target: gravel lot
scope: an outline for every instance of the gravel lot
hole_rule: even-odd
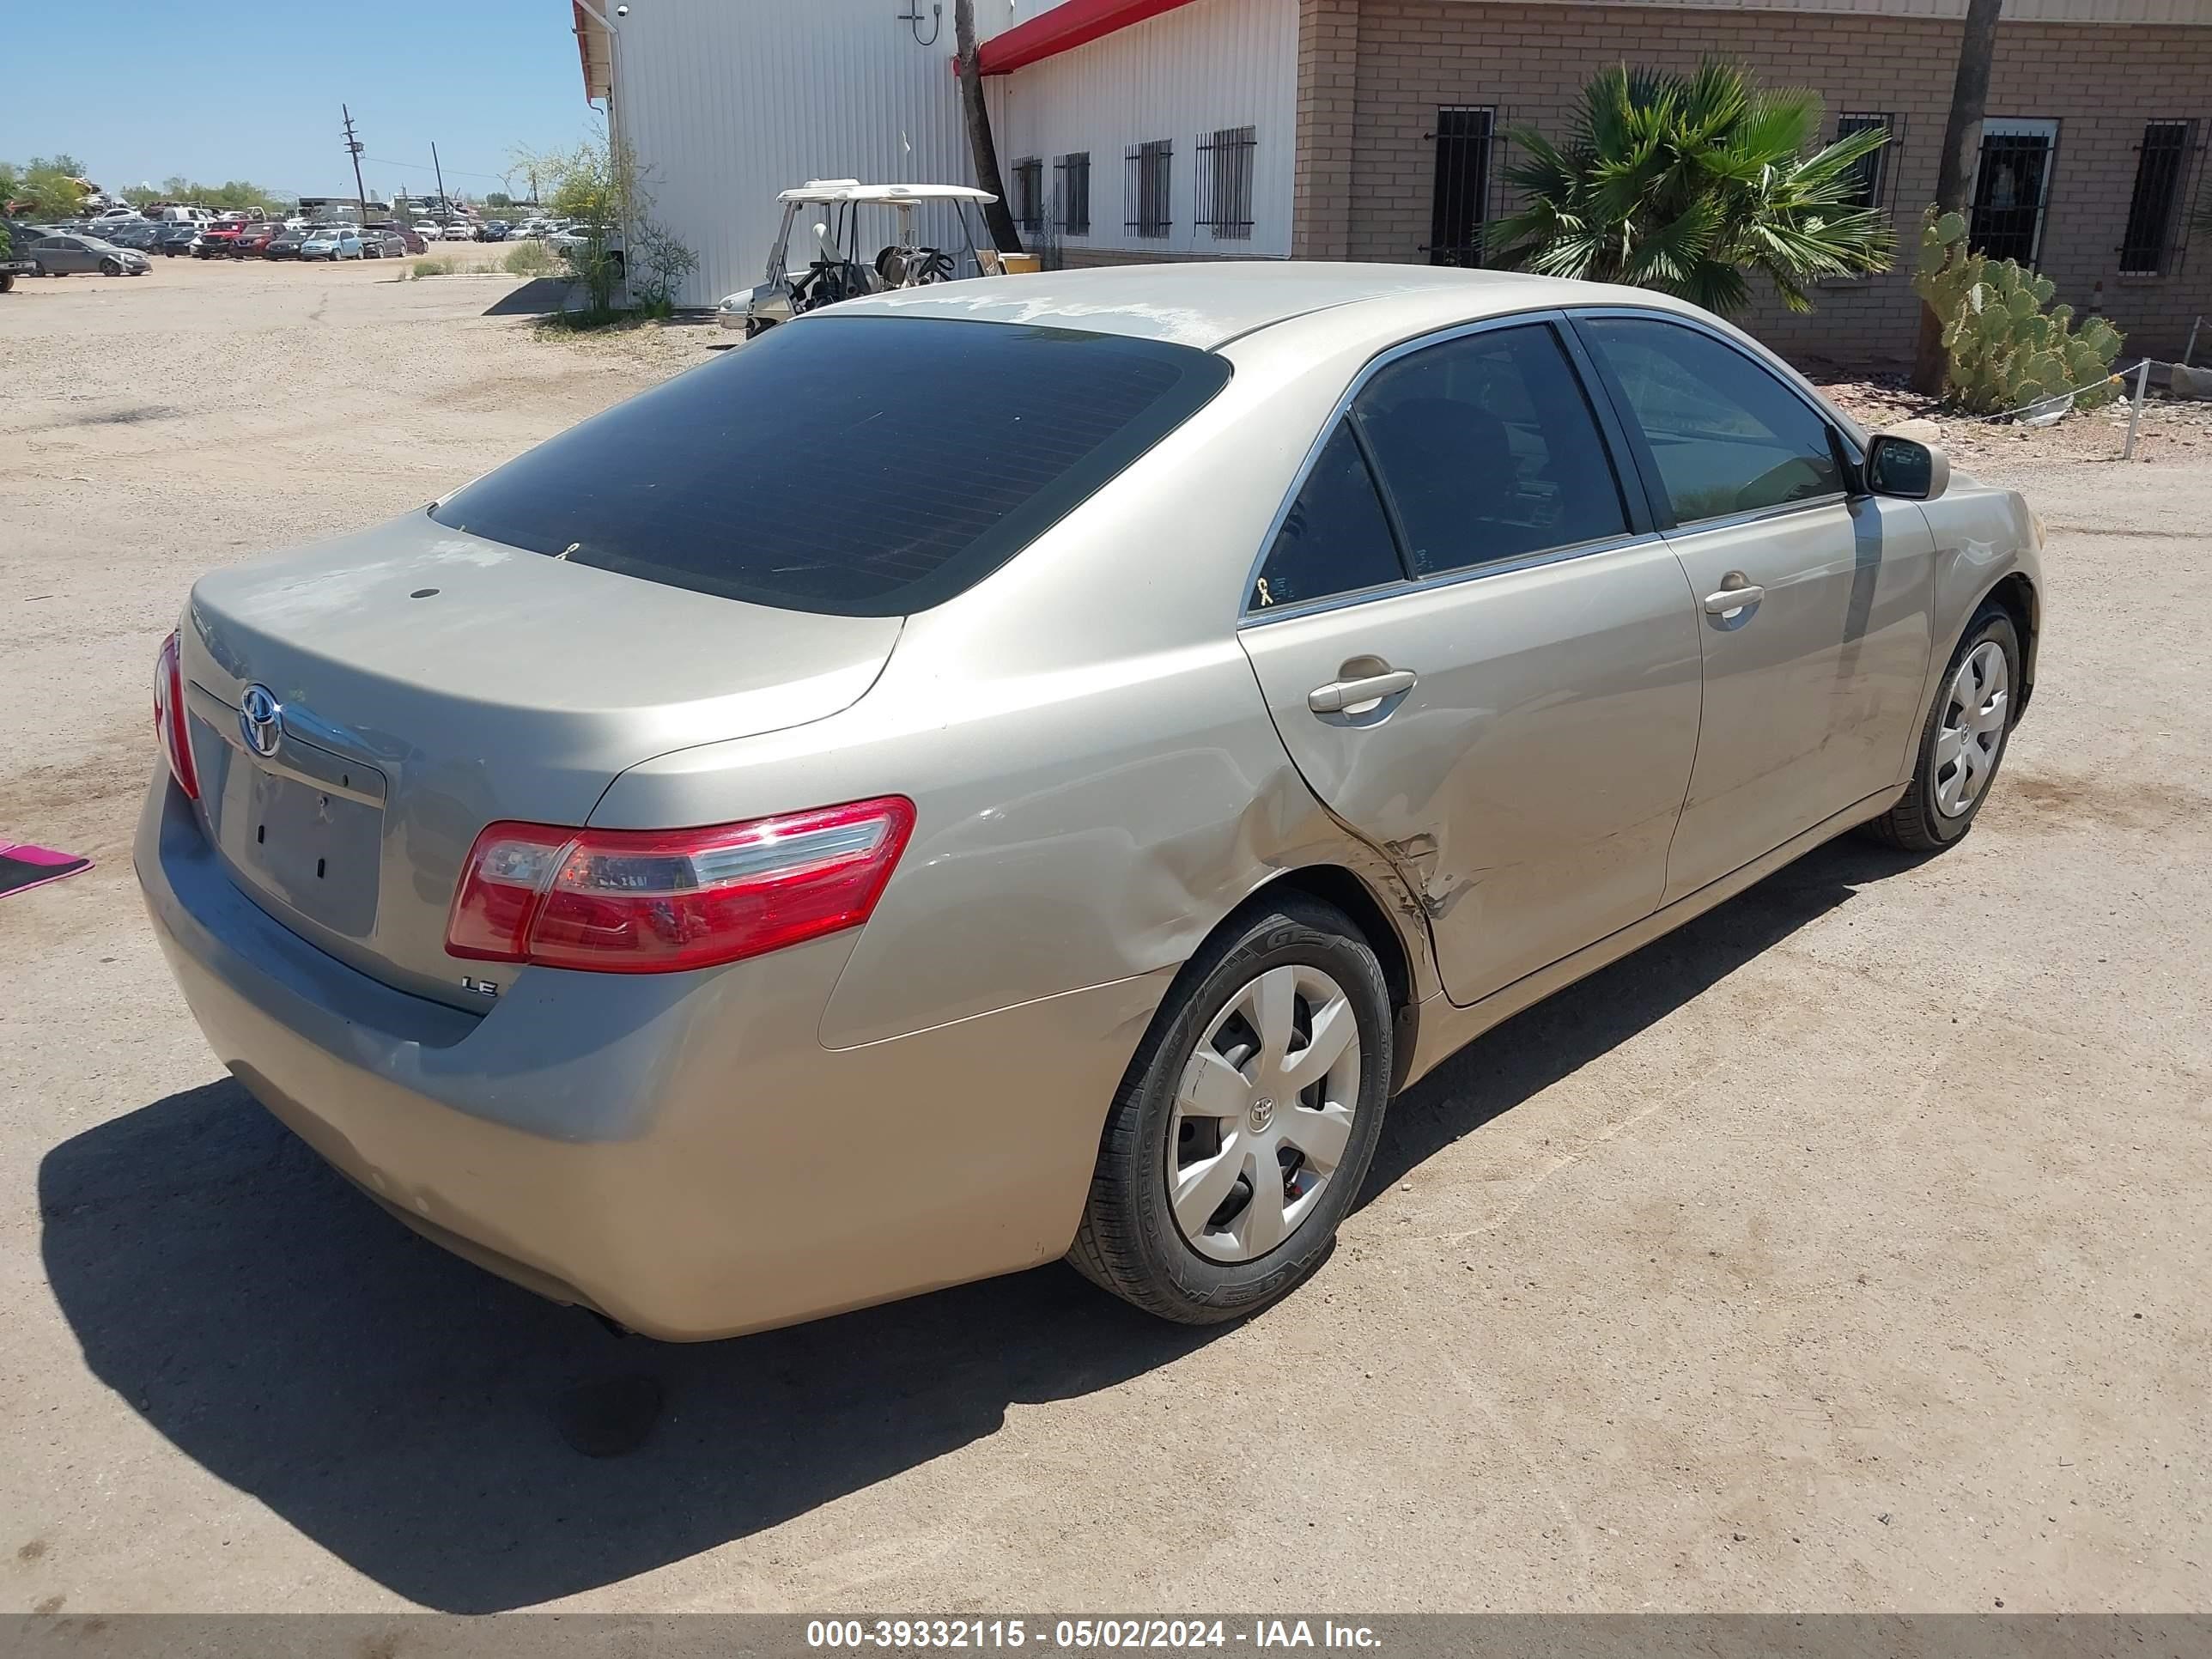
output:
[[[1249,1607],[2203,1610],[2212,1597],[2212,466],[2178,440],[2130,467],[2007,438],[1976,463],[2028,489],[2051,528],[2049,623],[2039,693],[1987,813],[1963,847],[1923,865],[1843,842],[1484,1039],[1395,1106],[1371,1192],[1318,1281],[1245,1328],[1194,1334],[1150,1323],[1055,1267],[789,1332],[695,1349],[619,1340],[424,1246],[343,1186],[217,1072],[157,957],[129,872],[127,835],[150,765],[149,665],[197,572],[404,510],[707,351],[710,329],[549,340],[497,308],[514,279],[161,261],[147,278],[33,283],[0,301],[0,828],[96,857],[96,871],[0,906],[0,1602],[15,1610],[567,1607],[1115,1611]],[[579,1455],[657,1388],[665,1413],[629,1455]]]

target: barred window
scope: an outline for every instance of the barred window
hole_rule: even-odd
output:
[[[2120,270],[2123,275],[2163,275],[2172,248],[2175,209],[2191,146],[2193,122],[2162,121],[2146,125],[2138,152],[2138,162],[2120,254]]]
[[[1839,141],[1866,131],[1880,131],[1890,135],[1890,141],[1855,163],[1852,171],[1855,183],[1850,196],[1851,205],[1863,210],[1873,210],[1882,205],[1888,155],[1895,143],[1896,119],[1889,113],[1845,113],[1838,119],[1836,138]]]
[[[1153,140],[1130,146],[1126,153],[1125,193],[1125,230],[1149,238],[1166,237],[1171,232],[1173,222],[1170,195],[1172,147],[1169,140]]]
[[[1985,120],[1971,199],[1968,245],[1993,260],[2013,258],[2024,266],[2035,265],[2044,226],[2058,127],[2056,118],[2007,118]]]
[[[1034,234],[1042,229],[1042,161],[1033,156],[1018,159],[1012,165],[1012,210],[1019,228],[1024,232]]]
[[[1254,168],[1256,146],[1255,128],[1245,126],[1216,131],[1201,136],[1198,143],[1198,196],[1195,221],[1218,239],[1249,239],[1253,230]]]
[[[1088,234],[1091,229],[1090,184],[1091,159],[1088,151],[1061,155],[1055,165],[1060,228],[1065,234]]]

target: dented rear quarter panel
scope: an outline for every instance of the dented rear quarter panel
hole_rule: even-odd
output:
[[[852,708],[801,729],[668,752],[619,776],[592,817],[610,828],[721,821],[895,792],[917,803],[915,835],[823,1014],[819,1040],[832,1049],[876,1042],[1017,1004],[1180,966],[1229,912],[1279,874],[1315,864],[1350,868],[1398,924],[1417,999],[1435,990],[1425,926],[1387,864],[1322,808],[1286,756],[1234,630],[1240,592],[1256,547],[1343,380],[1330,370],[1247,373],[1243,368],[1169,443],[1141,459],[1009,564],[957,599],[909,618],[878,684]]]

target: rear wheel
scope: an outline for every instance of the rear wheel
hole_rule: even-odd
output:
[[[11,292],[15,281],[14,274],[0,274],[0,293]]]
[[[1945,678],[1923,727],[1914,775],[1903,797],[1889,811],[1865,826],[1868,834],[1893,846],[1916,852],[1941,851],[1965,836],[1985,800],[2002,760],[2017,703],[2021,647],[2011,616],[2000,606],[1990,603],[1977,613],[1946,668]]]
[[[1341,911],[1300,896],[1257,911],[1218,938],[1188,967],[1134,1057],[1112,1107],[1071,1262],[1097,1284],[1150,1312],[1178,1322],[1202,1325],[1245,1316],[1285,1296],[1318,1267],[1364,1181],[1379,1136],[1392,1071],[1392,1024],[1386,982],[1373,950]]]

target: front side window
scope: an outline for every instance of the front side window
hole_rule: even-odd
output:
[[[794,610],[854,616],[902,616],[951,599],[1000,567],[1177,427],[1227,383],[1231,368],[1221,356],[1159,341],[1046,327],[908,316],[842,317],[805,317],[587,420],[472,483],[434,507],[435,522],[522,549],[701,592]]]
[[[1628,520],[1612,466],[1579,381],[1550,326],[1540,324],[1480,331],[1420,349],[1387,365],[1367,384],[1354,410],[1405,532],[1409,562],[1417,576],[1462,569],[1626,533]]]
[[[1346,422],[1340,422],[1300,489],[1275,538],[1248,602],[1253,611],[1299,604],[1397,581],[1403,574],[1391,532],[1365,459]]]
[[[1654,319],[1598,318],[1582,320],[1580,330],[1626,398],[1626,410],[1645,439],[1677,525],[1839,495],[1844,486],[1826,422],[1778,378],[1741,352],[1698,331]]]

